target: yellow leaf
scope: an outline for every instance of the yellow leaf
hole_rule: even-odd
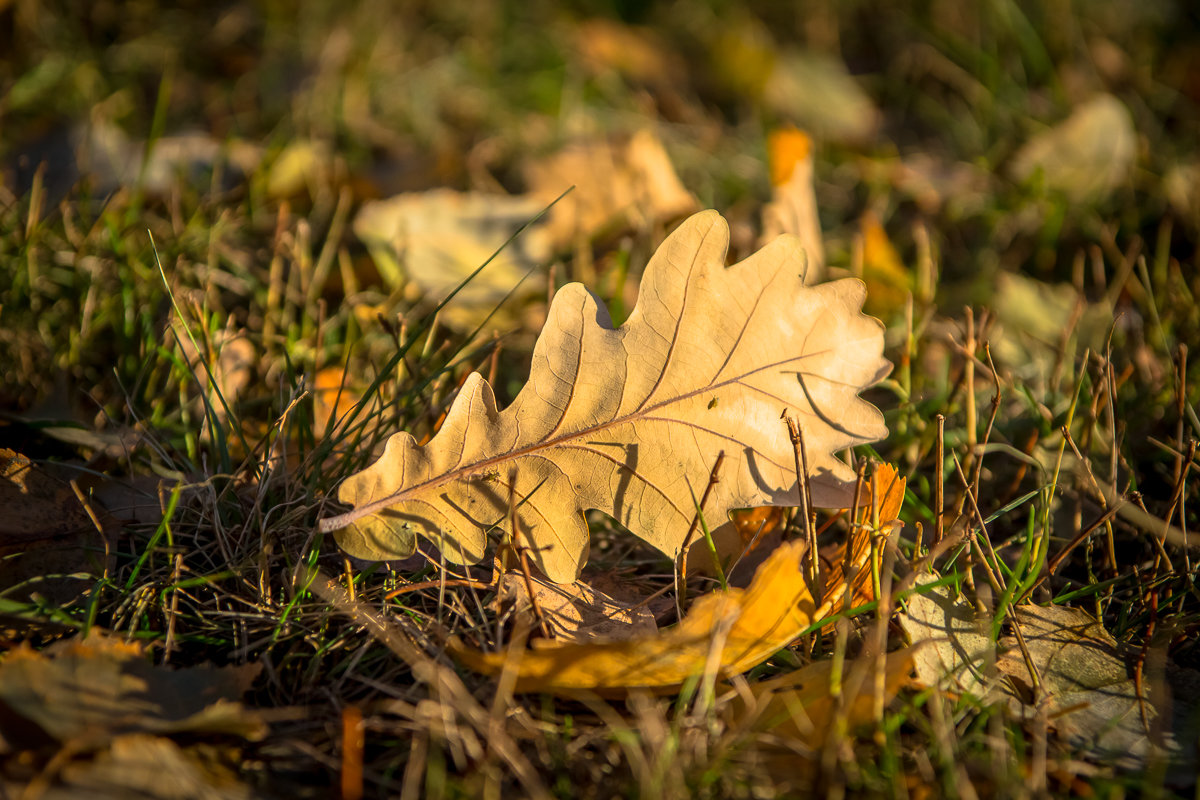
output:
[[[897,524],[907,481],[900,477],[894,466],[885,463],[876,465],[868,495],[860,499],[861,509],[848,541],[823,573],[823,602],[816,615],[817,619],[825,618],[842,608],[853,608],[875,600],[872,578],[871,557],[875,558],[874,570],[879,570],[882,548],[872,548],[872,537],[889,533],[891,526]],[[851,566],[850,586],[847,590],[846,564]],[[874,497],[879,498],[877,512],[874,505]],[[878,519],[878,527],[873,524],[872,519]]]
[[[1117,98],[1107,94],[1101,94],[1080,106],[1062,123],[1031,138],[1013,157],[1009,173],[1018,181],[1027,182],[1039,177],[1047,189],[1060,193],[1075,202],[1103,200],[1117,187],[1129,179],[1136,158],[1137,136],[1129,111]]]
[[[869,210],[859,220],[863,252],[863,277],[869,287],[870,307],[872,312],[887,316],[904,306],[907,294],[911,290],[912,280],[909,272],[904,266],[877,215]]]
[[[365,203],[354,221],[354,231],[367,246],[378,271],[393,288],[410,284],[433,306],[465,282],[477,268],[492,259],[481,272],[464,285],[451,304],[444,308],[439,319],[452,328],[469,330],[481,323],[515,290],[528,297],[541,294],[545,287],[528,278],[531,271],[548,261],[550,250],[545,231],[537,224],[509,242],[511,235],[543,211],[546,204],[535,198],[455,192],[446,188],[420,193],[401,194],[388,199]],[[516,318],[507,306],[491,320],[498,328],[513,324]]]
[[[360,399],[359,391],[350,384],[349,377],[341,367],[331,366],[319,370],[314,377],[313,392],[313,400],[314,430],[317,436],[323,437],[328,430],[336,426],[348,416]]]
[[[692,216],[665,241],[646,268],[637,305],[626,323],[616,330],[596,297],[578,283],[558,291],[534,350],[529,381],[508,409],[498,410],[491,387],[475,372],[466,379],[437,435],[424,447],[405,432],[391,437],[380,460],[341,484],[337,498],[357,508],[321,523],[352,556],[378,561],[412,555],[418,533],[436,541],[449,560],[474,564],[484,556],[489,533],[508,530],[511,499],[533,562],[554,582],[576,579],[589,550],[585,510],[600,509],[667,555],[677,558],[719,452],[727,462],[703,512],[710,521],[725,522],[731,509],[767,505],[799,505],[793,450],[779,416],[784,410],[800,418],[807,447],[812,500],[821,507],[849,506],[854,475],[834,452],[887,434],[881,413],[857,394],[887,374],[881,323],[860,313],[864,285],[851,279],[804,287],[804,255],[794,237],[781,237],[738,265],[724,267],[729,234],[725,221],[712,211]]]
[[[452,637],[447,647],[451,655],[472,669],[487,674],[497,674],[511,664],[516,673],[515,691],[572,692],[586,690],[605,695],[620,695],[635,688],[669,693],[690,677],[703,674],[711,662],[720,676],[736,675],[760,663],[795,639],[813,620],[814,604],[802,573],[803,540],[795,540],[780,547],[764,562],[748,588],[714,592],[698,599],[678,626],[662,633],[618,642],[596,643],[553,642],[534,650],[483,653]]]
[[[838,708],[831,681],[834,663],[830,658],[814,662],[796,671],[749,685],[751,702],[741,696],[737,696],[726,712],[730,718],[749,717],[753,727],[786,737],[800,740],[810,746],[819,746],[831,731]],[[876,698],[871,690],[876,669],[883,672],[882,699],[887,702],[911,681],[914,647],[886,654],[882,665],[872,658],[863,658],[848,665],[839,688],[846,700],[842,713],[850,729],[872,721]]]

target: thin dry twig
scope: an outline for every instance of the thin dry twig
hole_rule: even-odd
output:
[[[807,457],[803,435],[800,426],[785,410],[782,416],[788,430],[789,436],[793,445],[800,507],[807,553],[806,566],[806,575],[816,603],[820,605],[822,589],[819,578],[819,559],[815,527],[811,515],[811,489],[808,478]]]

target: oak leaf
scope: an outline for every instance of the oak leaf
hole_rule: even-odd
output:
[[[725,221],[712,210],[687,219],[660,247],[645,270],[636,307],[625,324],[615,330],[605,307],[582,285],[570,284],[557,293],[533,353],[530,380],[508,408],[498,411],[492,389],[476,372],[466,379],[436,437],[422,447],[407,433],[394,434],[377,462],[340,485],[338,499],[356,509],[320,523],[350,555],[371,560],[399,559],[414,553],[418,532],[438,543],[449,560],[471,564],[483,557],[489,532],[504,532],[515,515],[532,561],[555,582],[573,582],[587,557],[589,538],[583,511],[598,508],[663,552],[677,558],[718,454],[725,451],[728,462],[703,511],[717,525],[735,508],[799,504],[793,449],[779,416],[783,411],[799,417],[806,445],[813,504],[825,507],[849,506],[853,472],[833,453],[886,435],[883,417],[857,393],[882,378],[891,366],[882,357],[883,325],[860,312],[866,290],[853,279],[805,287],[805,254],[794,237],[780,237],[738,265],[723,266],[730,235]]]

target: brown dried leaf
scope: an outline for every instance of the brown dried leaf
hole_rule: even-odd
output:
[[[764,505],[798,505],[793,449],[780,420],[782,410],[799,416],[806,441],[813,502],[822,507],[850,505],[853,473],[833,452],[886,435],[881,413],[857,394],[887,373],[881,324],[860,312],[864,291],[860,281],[845,280],[804,287],[804,254],[794,237],[781,237],[738,265],[724,267],[729,227],[712,211],[692,216],[662,244],[645,270],[637,306],[626,323],[616,330],[596,297],[578,283],[559,290],[534,350],[529,382],[510,406],[499,412],[490,386],[475,372],[467,378],[436,437],[422,447],[407,433],[394,434],[378,462],[342,483],[337,497],[356,510],[320,523],[350,555],[376,561],[412,555],[418,532],[440,544],[447,557],[462,564],[481,560],[491,531],[508,529],[510,497],[533,561],[552,581],[573,582],[587,556],[589,540],[584,510],[601,509],[666,554],[677,558],[717,455],[724,450],[728,460],[704,510],[709,520],[725,520],[731,509]]]
[[[0,549],[70,534],[95,532],[95,527],[69,485],[53,478],[24,456],[12,450],[0,447],[0,507],[5,510],[0,516]]]
[[[266,734],[264,722],[237,702],[259,667],[223,668],[197,667],[177,670],[155,667],[144,659],[142,647],[95,635],[85,640],[75,640],[47,653],[21,648],[8,653],[0,667],[0,705],[6,710],[0,721],[0,741],[30,746],[45,742],[71,743],[82,748],[99,746],[118,733],[226,733],[254,740]]]
[[[25,599],[37,594],[54,604],[66,604],[94,586],[96,576],[101,576],[113,562],[111,543],[115,541],[119,526],[98,503],[89,503],[96,517],[94,521],[70,484],[57,479],[22,455],[0,447],[0,589],[11,599]]]
[[[679,625],[660,634],[607,643],[549,643],[535,650],[483,653],[453,637],[446,648],[457,659],[476,671],[495,675],[510,665],[516,672],[515,690],[566,693],[588,690],[603,695],[622,695],[633,688],[669,693],[687,679],[713,669],[723,677],[741,673],[769,658],[799,635],[813,620],[814,603],[802,573],[803,542],[799,540],[785,544],[768,557],[746,590],[733,588],[700,596]]]
[[[36,795],[43,800],[74,800],[83,797],[93,800],[123,800],[134,797],[144,800],[247,800],[260,796],[238,779],[235,771],[217,763],[211,752],[183,748],[170,739],[142,734],[116,736],[109,745],[92,759],[71,762],[56,777],[56,782]],[[236,753],[232,752],[225,756],[236,765]]]

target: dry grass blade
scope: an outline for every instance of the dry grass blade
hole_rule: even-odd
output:
[[[450,669],[439,664],[420,650],[404,632],[363,604],[350,598],[342,587],[330,577],[318,572],[310,588],[324,600],[352,619],[364,625],[372,635],[408,664],[416,678],[427,685],[438,700],[456,713],[480,735],[521,781],[530,797],[549,800],[551,796],[531,764],[515,742],[507,733],[493,725],[488,711],[477,702],[458,676]]]

